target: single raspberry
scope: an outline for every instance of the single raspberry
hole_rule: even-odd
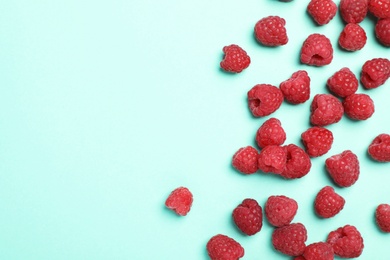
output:
[[[292,256],[298,256],[303,254],[306,247],[305,243],[307,239],[307,231],[304,225],[300,223],[294,223],[285,226],[279,227],[274,229],[272,236],[272,243],[275,249],[280,252],[287,255]]]
[[[275,145],[270,145],[265,147],[260,151],[258,159],[258,166],[260,170],[266,173],[268,173],[281,174],[285,168],[287,157],[286,151],[283,147]]]
[[[305,260],[332,260],[334,259],[334,255],[332,246],[327,243],[323,242],[316,242],[318,243],[313,243],[307,246],[303,254]]]
[[[383,85],[390,76],[390,60],[389,60],[385,58],[375,58],[365,62],[362,68],[361,79],[361,81],[363,85],[366,89],[370,89],[379,87],[379,86]]]
[[[192,205],[193,200],[193,196],[189,189],[185,187],[178,187],[172,191],[168,197],[165,202],[166,207],[172,210],[177,214],[181,216],[185,216],[189,212]]]
[[[220,67],[226,71],[228,72],[235,73],[239,73],[241,72],[249,66],[251,61],[249,56],[248,55],[245,50],[243,50],[240,46],[234,44],[227,46],[223,47],[224,57],[222,61],[220,63]]]
[[[372,14],[378,18],[390,18],[390,0],[369,0],[369,10]]]
[[[326,169],[329,174],[333,180],[338,186],[343,187],[349,187],[353,185],[358,179],[360,174],[360,167],[358,157],[354,153],[349,150],[346,150],[341,153],[334,155],[326,159],[325,163]]]
[[[343,98],[348,96],[356,92],[358,88],[358,80],[354,73],[348,68],[344,67],[333,74],[327,81],[327,85],[330,91],[334,94],[338,96]]]
[[[343,115],[344,111],[343,105],[342,105],[341,101],[334,96],[330,94],[318,94],[314,96],[311,106],[311,112],[310,121],[312,125],[319,126],[326,126],[340,121]]]
[[[209,256],[211,260],[237,260],[244,256],[244,248],[236,241],[234,239],[222,234],[218,234],[218,235],[213,236],[208,242],[206,246],[207,251]]]
[[[352,119],[355,120],[365,120],[369,118],[374,114],[375,108],[373,100],[371,99],[369,95],[365,94],[356,94],[356,93],[347,97],[343,102],[344,110],[347,116]]]
[[[299,70],[292,74],[292,76],[288,79],[280,83],[280,88],[283,94],[285,99],[289,102],[293,104],[298,104],[306,102],[310,97],[310,78],[305,70]]]
[[[249,90],[247,95],[248,97],[248,103],[249,107],[254,117],[263,117],[271,114],[277,110],[281,105],[283,101],[283,95],[280,89],[272,85],[268,84],[259,84],[254,86],[251,90]]]
[[[390,47],[390,18],[385,18],[387,19],[379,19],[376,24],[375,27],[375,32],[376,36],[380,43],[384,45],[385,46]]]
[[[277,196],[270,196],[267,200],[265,206],[265,214],[268,221],[272,226],[279,227],[284,226],[290,224],[297,212],[298,206],[297,202],[293,199],[283,195]]]
[[[352,23],[348,23],[343,29],[339,36],[338,42],[341,47],[345,50],[350,51],[357,51],[363,48],[365,45],[367,41],[367,37],[366,33],[362,27],[358,24]]]
[[[278,16],[268,16],[259,20],[256,24],[254,28],[255,36],[257,40],[261,43],[266,46],[278,46],[287,44],[288,40],[287,32],[285,27],[286,23],[285,19]]]
[[[265,146],[272,145],[282,145],[286,139],[286,134],[283,128],[282,128],[280,120],[276,118],[271,118],[267,120],[266,120],[257,131],[256,136],[256,141],[259,147],[264,148]]]
[[[352,258],[359,257],[363,251],[364,245],[363,239],[360,233],[357,228],[351,225],[346,225],[343,227],[341,227],[334,231],[330,232],[327,238],[326,242],[332,245],[335,254],[340,257],[345,258]]]
[[[345,202],[344,198],[335,192],[333,188],[329,186],[326,186],[320,190],[317,194],[314,203],[314,208],[317,215],[324,218],[330,218],[335,216],[336,215],[344,208]]]
[[[300,178],[308,174],[311,168],[311,161],[309,155],[301,148],[294,144],[290,144],[286,146],[285,146],[287,157],[286,165],[284,170],[281,174],[281,176],[287,179],[293,179]]]
[[[377,224],[381,231],[388,233],[390,232],[390,205],[388,204],[381,204],[376,208],[375,215],[375,219]]]
[[[331,0],[311,0],[308,5],[307,8],[308,13],[311,15],[315,22],[319,25],[324,25],[329,23],[333,18],[336,14],[337,10],[337,5]]]
[[[308,36],[308,37],[304,42],[301,49],[300,59],[302,63],[309,65],[318,66],[322,66],[330,64],[333,58],[333,48],[331,43],[329,39],[324,35],[315,33]]]
[[[343,20],[347,23],[359,23],[364,20],[367,14],[368,10],[368,0],[341,0],[340,3],[339,7],[341,16]]]
[[[241,148],[233,155],[232,164],[235,169],[244,174],[251,174],[255,173],[258,169],[258,159],[259,153],[256,149],[251,146],[247,146]]]
[[[262,218],[263,220],[262,210],[257,201],[253,199],[246,199],[234,209],[232,215],[234,221],[236,225],[244,234],[249,235],[253,235],[257,233],[261,230],[262,226]]]
[[[375,160],[379,162],[390,162],[390,135],[388,134],[380,134],[375,138],[369,146],[368,151],[369,155]]]
[[[331,131],[325,128],[321,127],[311,127],[301,134],[301,138],[306,150],[307,154],[311,157],[318,157],[323,155],[327,153],[331,148],[333,141],[333,135]]]

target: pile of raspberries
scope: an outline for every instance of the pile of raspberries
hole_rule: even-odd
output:
[[[331,131],[325,127],[339,122],[344,114],[353,120],[368,120],[375,111],[374,101],[366,94],[356,93],[360,81],[349,68],[344,67],[334,73],[326,82],[330,93],[316,94],[311,101],[310,114],[311,127],[301,134],[302,148],[295,144],[285,144],[286,134],[279,119],[272,117],[263,122],[255,134],[256,147],[250,146],[239,148],[233,156],[231,165],[244,176],[259,172],[274,174],[286,179],[302,178],[309,173],[312,165],[311,158],[325,155],[331,149],[334,139]],[[304,224],[293,221],[298,209],[298,203],[292,198],[282,195],[269,196],[263,208],[255,199],[249,198],[245,199],[232,211],[232,219],[239,230],[250,237],[261,231],[263,223],[263,211],[267,221],[274,227],[271,240],[274,248],[281,253],[292,257],[296,260],[333,260],[335,255],[342,258],[356,258],[362,254],[364,246],[363,237],[354,225],[346,225],[330,232],[326,240],[306,245],[307,231]],[[338,8],[332,0],[311,0],[307,7],[307,12],[319,26],[329,23],[335,16],[338,9],[345,26],[338,39],[339,46],[347,51],[357,51],[363,48],[367,39],[365,31],[359,24],[368,14],[376,18],[375,35],[379,43],[390,48],[390,0],[341,0]],[[295,105],[304,103],[310,99],[310,78],[306,70],[298,70],[277,87],[270,84],[257,84],[247,92],[248,107],[254,117],[267,117],[278,110],[284,100]],[[360,172],[359,159],[352,151],[346,150],[341,153],[329,156],[325,161],[325,167],[334,184],[340,187],[350,187],[358,181]],[[331,63],[333,58],[333,48],[331,42],[325,35],[315,33],[308,36],[301,46],[300,62],[312,66],[325,66]],[[280,46],[288,43],[285,19],[277,16],[269,16],[261,19],[254,25],[254,35],[260,44],[266,46]],[[360,82],[366,90],[381,87],[390,77],[390,59],[378,57],[366,61],[361,67]],[[213,260],[236,260],[244,256],[244,248],[234,239],[222,234],[218,234],[210,238],[206,246],[209,257]],[[312,210],[321,218],[331,218],[341,212],[345,204],[345,199],[330,186],[325,186],[317,192]],[[239,73],[249,67],[251,59],[244,49],[237,45],[233,44],[223,47],[224,57],[219,66],[228,73]],[[189,212],[193,201],[193,195],[186,186],[173,190],[164,204],[179,215],[184,216]],[[382,133],[372,140],[366,151],[373,160],[382,163],[390,162],[390,134]],[[390,233],[390,204],[381,204],[376,207],[375,217],[378,228],[385,233]]]

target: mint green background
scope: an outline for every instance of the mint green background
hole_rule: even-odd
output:
[[[389,235],[379,232],[372,217],[378,203],[389,203],[390,164],[373,163],[366,154],[367,146],[377,134],[390,131],[388,100],[390,93],[390,82],[377,89],[366,91],[360,86],[358,92],[370,94],[377,109],[372,118],[363,122],[354,122],[345,117],[337,124],[330,126],[336,140],[328,155],[312,160],[312,171],[304,178],[290,181],[260,173],[248,176],[241,175],[231,167],[231,157],[238,148],[254,144],[254,133],[266,118],[253,118],[247,109],[246,92],[257,83],[278,84],[299,69],[306,69],[311,77],[312,97],[317,93],[328,93],[324,82],[337,70],[346,66],[358,75],[364,61],[376,57],[390,57],[389,49],[378,44],[373,33],[374,21],[369,17],[361,24],[368,34],[368,41],[363,50],[353,53],[341,51],[336,42],[343,25],[338,14],[328,25],[317,27],[305,11],[308,1],[251,0],[242,2],[227,0],[167,1],[134,0],[68,1],[50,0],[1,1],[0,15],[0,259],[208,259],[205,246],[210,237],[219,233],[227,234],[240,242],[245,249],[245,259],[289,259],[273,250],[270,239],[273,228],[265,220],[261,232],[251,237],[243,236],[232,223],[231,211],[245,198],[255,198],[262,206],[270,195],[284,194],[297,200],[300,208],[293,222],[304,222],[308,231],[308,243],[323,241],[329,232],[346,224],[356,225],[364,237],[365,249],[360,259],[388,259]],[[358,155],[361,163],[361,177],[353,187],[343,189],[334,186],[324,169],[325,158],[349,148]],[[299,64],[299,50],[304,39],[313,32],[323,33],[331,39],[335,50],[334,61],[328,66],[320,68]],[[272,48],[261,46],[253,38],[253,26],[259,19],[269,15],[278,15],[286,19],[289,43],[283,47]],[[285,103],[272,116],[279,118],[287,133],[287,142],[300,145],[300,134],[308,128],[310,101],[296,107]],[[332,219],[320,219],[314,214],[312,204],[316,193],[325,185],[331,185],[347,200],[344,210]],[[233,43],[241,45],[253,59],[250,67],[239,75],[225,74],[219,68],[223,46]],[[170,191],[179,186],[187,186],[194,194],[193,208],[186,217],[179,217],[164,207],[164,202]]]

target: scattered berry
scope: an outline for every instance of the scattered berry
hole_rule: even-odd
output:
[[[286,146],[285,146],[287,157],[286,165],[284,170],[281,174],[281,176],[287,179],[293,179],[300,178],[308,174],[311,168],[311,161],[309,155],[301,148],[294,144],[290,144]]]
[[[339,45],[344,49],[348,51],[356,51],[362,49],[365,45],[367,41],[367,37],[366,33],[362,27],[358,24],[352,23],[348,23],[344,28],[340,34],[338,41]]]
[[[369,146],[368,151],[369,155],[375,160],[381,162],[390,162],[390,135],[388,134],[380,134],[375,138]]]
[[[314,204],[314,208],[317,215],[324,218],[329,218],[333,217],[339,213],[343,208],[345,204],[345,202],[344,198],[335,192],[333,188],[329,186],[326,186],[320,190],[316,196]]]
[[[318,243],[313,243],[307,246],[305,249],[303,256],[304,256],[303,260],[333,260],[334,258],[334,254],[332,246],[327,243],[323,242],[316,242]]]
[[[244,256],[244,249],[238,242],[231,238],[225,235],[220,234],[213,236],[208,242],[206,246],[206,247],[209,257],[213,260],[237,260]]]
[[[369,0],[369,10],[372,14],[378,18],[390,18],[390,0]]]
[[[375,215],[375,219],[378,226],[383,232],[389,233],[390,231],[390,205],[388,204],[381,204],[376,208]]]
[[[347,116],[354,120],[365,120],[371,117],[373,114],[375,110],[374,103],[370,96],[366,94],[356,94],[356,93],[347,97],[343,102],[344,110]]]
[[[358,157],[353,153],[349,150],[346,150],[341,153],[330,157],[325,161],[326,170],[329,174],[333,180],[338,186],[343,187],[349,187],[353,185],[358,179],[360,174],[360,169]]]
[[[331,131],[325,128],[321,127],[312,127],[307,130],[301,134],[301,138],[306,150],[307,154],[311,157],[318,157],[323,155],[327,153],[331,148],[333,141],[333,135]]]
[[[379,87],[379,86],[383,85],[390,76],[390,60],[389,60],[385,58],[375,58],[365,62],[362,68],[361,79],[361,81],[363,85],[366,89],[370,89]]]
[[[232,45],[226,46],[223,48],[224,56],[223,60],[220,63],[220,67],[226,71],[228,72],[235,73],[239,73],[241,72],[249,66],[251,61],[249,56],[248,55],[245,50],[243,50],[240,46],[233,44]]]
[[[294,223],[288,225],[277,228],[274,229],[272,236],[272,243],[275,249],[280,252],[287,255],[292,256],[298,256],[303,254],[307,245],[305,243],[307,239],[307,231],[304,225],[300,223]]]
[[[283,101],[283,95],[280,89],[272,85],[268,84],[258,84],[248,91],[248,102],[249,108],[252,113],[254,117],[263,117],[271,114],[277,110],[281,105]]]
[[[280,120],[276,118],[271,118],[267,120],[266,120],[257,131],[256,136],[256,141],[259,147],[264,148],[265,146],[272,145],[282,145],[286,139],[286,134],[283,128],[282,128]]]
[[[258,157],[259,153],[256,149],[251,146],[247,146],[241,148],[233,155],[232,164],[235,169],[244,174],[251,174],[255,173],[258,169]]]
[[[260,151],[258,159],[258,166],[260,170],[266,173],[268,173],[281,174],[283,171],[286,165],[287,156],[286,151],[283,147],[275,145],[270,145],[265,147]]]
[[[311,112],[310,121],[312,125],[319,126],[326,126],[340,121],[343,115],[344,111],[343,105],[342,105],[341,101],[334,96],[330,94],[318,94],[314,96],[311,106]]]
[[[364,20],[367,14],[368,10],[368,0],[341,0],[339,6],[342,19],[347,23],[359,23]]]
[[[364,245],[363,239],[360,233],[355,226],[347,225],[338,229],[329,233],[328,237],[326,242],[332,245],[335,254],[340,257],[345,258],[352,258],[359,257],[363,251]]]
[[[279,86],[283,94],[285,99],[289,102],[293,104],[298,104],[306,102],[310,97],[310,77],[309,77],[307,72],[303,70],[300,70],[292,74],[291,78],[287,80],[282,82]]]
[[[308,5],[307,8],[308,13],[311,15],[315,22],[319,25],[324,25],[329,23],[333,18],[336,14],[337,10],[337,5],[331,0],[311,0]]]
[[[308,36],[308,37],[304,42],[301,49],[300,59],[302,63],[309,65],[318,66],[322,66],[330,64],[333,58],[333,48],[331,43],[329,39],[324,35],[315,33]]]
[[[269,46],[278,46],[287,44],[288,38],[285,26],[286,20],[278,16],[269,16],[261,19],[257,22],[254,29],[255,33],[255,36],[258,41],[264,45]]]
[[[334,94],[342,98],[346,97],[356,92],[358,88],[358,80],[354,73],[348,68],[344,67],[333,74],[327,81],[327,85],[330,91]]]
[[[168,197],[165,202],[166,207],[172,210],[177,214],[181,216],[185,216],[189,212],[192,205],[193,200],[193,196],[189,189],[185,187],[179,187],[172,191]]]
[[[272,226],[279,227],[284,226],[290,224],[297,212],[298,208],[298,204],[294,199],[287,197],[283,195],[277,196],[270,196],[267,200],[265,206],[265,214],[268,221]]]
[[[249,235],[253,235],[257,233],[261,230],[262,226],[262,220],[263,216],[262,213],[262,209],[259,205],[257,201],[253,199],[245,199],[242,203],[235,208],[232,213],[233,219],[236,225],[244,234]]]
[[[385,46],[390,47],[390,18],[385,18],[387,19],[379,19],[376,24],[375,27],[375,32],[376,36],[380,43],[384,45]]]

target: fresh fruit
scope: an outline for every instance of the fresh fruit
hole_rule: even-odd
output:
[[[388,134],[379,134],[371,143],[368,148],[368,152],[372,159],[373,159],[379,162],[390,162],[390,135]]]
[[[275,249],[280,252],[287,255],[292,256],[298,256],[303,254],[305,250],[306,246],[307,235],[307,231],[304,225],[300,223],[295,223],[287,225],[281,227],[275,228],[272,234],[272,243]]]
[[[357,51],[362,49],[365,45],[367,41],[367,36],[365,30],[358,24],[352,23],[350,23],[345,26],[340,34],[338,41],[339,45],[345,50],[350,51]]]
[[[332,260],[334,259],[334,255],[332,246],[330,244],[323,242],[316,242],[318,243],[313,243],[307,246],[303,254],[305,260]]]
[[[386,233],[390,233],[390,205],[388,204],[381,204],[376,208],[375,215],[375,219],[378,226],[380,230]]]
[[[389,60],[385,58],[375,58],[365,62],[362,68],[361,77],[361,81],[363,85],[366,89],[371,89],[376,88],[384,84],[390,76],[390,60]]]
[[[333,135],[331,131],[325,128],[321,127],[311,127],[301,134],[301,138],[306,150],[307,154],[311,157],[318,157],[323,155],[327,153],[331,148],[333,141]]]
[[[331,43],[329,39],[324,35],[315,33],[310,35],[309,35],[302,45],[301,50],[300,58],[301,62],[308,65],[317,66],[324,66],[330,64],[333,58],[333,48]]]
[[[165,202],[166,207],[172,210],[177,214],[181,216],[185,216],[190,211],[193,201],[193,196],[189,189],[185,187],[178,187],[172,191],[168,197]]]
[[[305,70],[300,70],[295,72],[294,72],[290,78],[280,83],[280,88],[284,96],[284,97],[289,103],[294,104],[300,104],[306,102],[310,97],[310,78],[308,74]]]
[[[222,234],[218,234],[218,235],[213,236],[208,242],[206,246],[207,251],[209,256],[211,260],[237,260],[244,256],[244,248],[236,241],[234,239]]]
[[[333,217],[339,213],[344,207],[345,203],[345,199],[341,196],[335,192],[333,188],[329,186],[326,186],[320,190],[317,194],[314,203],[314,208],[317,215],[323,218],[329,218]]]
[[[336,14],[337,10],[337,5],[331,0],[311,0],[308,5],[307,7],[307,11],[318,25],[323,25],[327,24],[333,19]]]
[[[263,117],[271,114],[277,110],[281,105],[283,101],[283,95],[280,89],[272,85],[268,84],[256,84],[252,89],[248,91],[248,105],[251,112],[255,117]]]
[[[390,0],[368,0],[369,2],[369,10],[372,14],[378,18],[390,18]]]
[[[341,0],[340,3],[339,7],[340,11],[340,14],[343,20],[347,23],[359,23],[364,20],[367,14],[368,10],[368,1],[370,0]]]
[[[268,221],[272,226],[279,227],[284,226],[290,224],[297,212],[298,206],[297,202],[293,199],[283,195],[279,195],[277,196],[270,196],[267,200],[265,206],[265,214]]]
[[[222,61],[220,63],[220,67],[224,70],[228,72],[235,73],[239,73],[241,72],[249,66],[251,61],[249,56],[246,51],[241,48],[240,46],[233,44],[228,46],[223,47],[224,57]]]
[[[366,120],[372,116],[375,111],[375,108],[373,100],[371,99],[369,95],[365,94],[356,94],[356,93],[347,97],[343,102],[344,110],[346,115],[350,118],[354,120]]]
[[[276,118],[271,118],[267,120],[266,120],[257,131],[256,136],[256,141],[259,147],[263,148],[269,145],[282,145],[286,139],[286,134],[283,128],[282,128],[280,120]]]
[[[336,123],[340,121],[343,115],[344,111],[343,105],[342,105],[341,101],[334,96],[330,94],[318,94],[314,96],[311,106],[311,112],[310,121],[312,125],[319,126],[325,126]]]
[[[258,157],[259,153],[256,149],[251,146],[247,146],[241,148],[233,155],[232,164],[235,169],[244,174],[251,174],[255,173],[258,169]]]
[[[357,78],[353,72],[348,68],[347,67],[343,67],[332,75],[327,81],[327,85],[330,91],[334,94],[339,97],[344,98],[355,93],[357,91],[359,83]]]
[[[286,149],[287,157],[287,159],[285,168],[281,174],[281,176],[287,179],[293,179],[300,178],[308,174],[311,168],[311,161],[309,155],[301,148],[294,144],[290,144],[283,147]]]
[[[360,174],[360,167],[358,157],[354,153],[349,150],[345,150],[342,153],[329,157],[325,162],[326,169],[329,174],[333,180],[338,186],[343,187],[349,187],[353,185],[358,179]]]
[[[258,159],[258,166],[261,171],[267,173],[281,174],[285,168],[286,164],[287,156],[286,151],[283,147],[275,145],[270,145],[265,147],[260,151]]]
[[[390,47],[390,18],[386,18],[382,19],[379,19],[376,24],[375,27],[375,33],[376,37],[380,43],[387,47]]]
[[[232,215],[234,222],[239,229],[245,234],[250,236],[256,234],[261,230],[262,226],[262,221],[263,217],[262,210],[257,201],[253,199],[246,199],[234,209]]]
[[[355,226],[350,225],[346,225],[343,227],[341,227],[334,231],[330,232],[327,238],[326,242],[332,245],[335,255],[344,258],[355,258],[361,255],[364,248],[364,242],[362,237],[360,233]]]
[[[262,44],[266,46],[278,46],[287,44],[288,40],[287,32],[285,27],[286,23],[285,19],[278,16],[268,16],[259,20],[256,24],[254,30],[256,39]]]

